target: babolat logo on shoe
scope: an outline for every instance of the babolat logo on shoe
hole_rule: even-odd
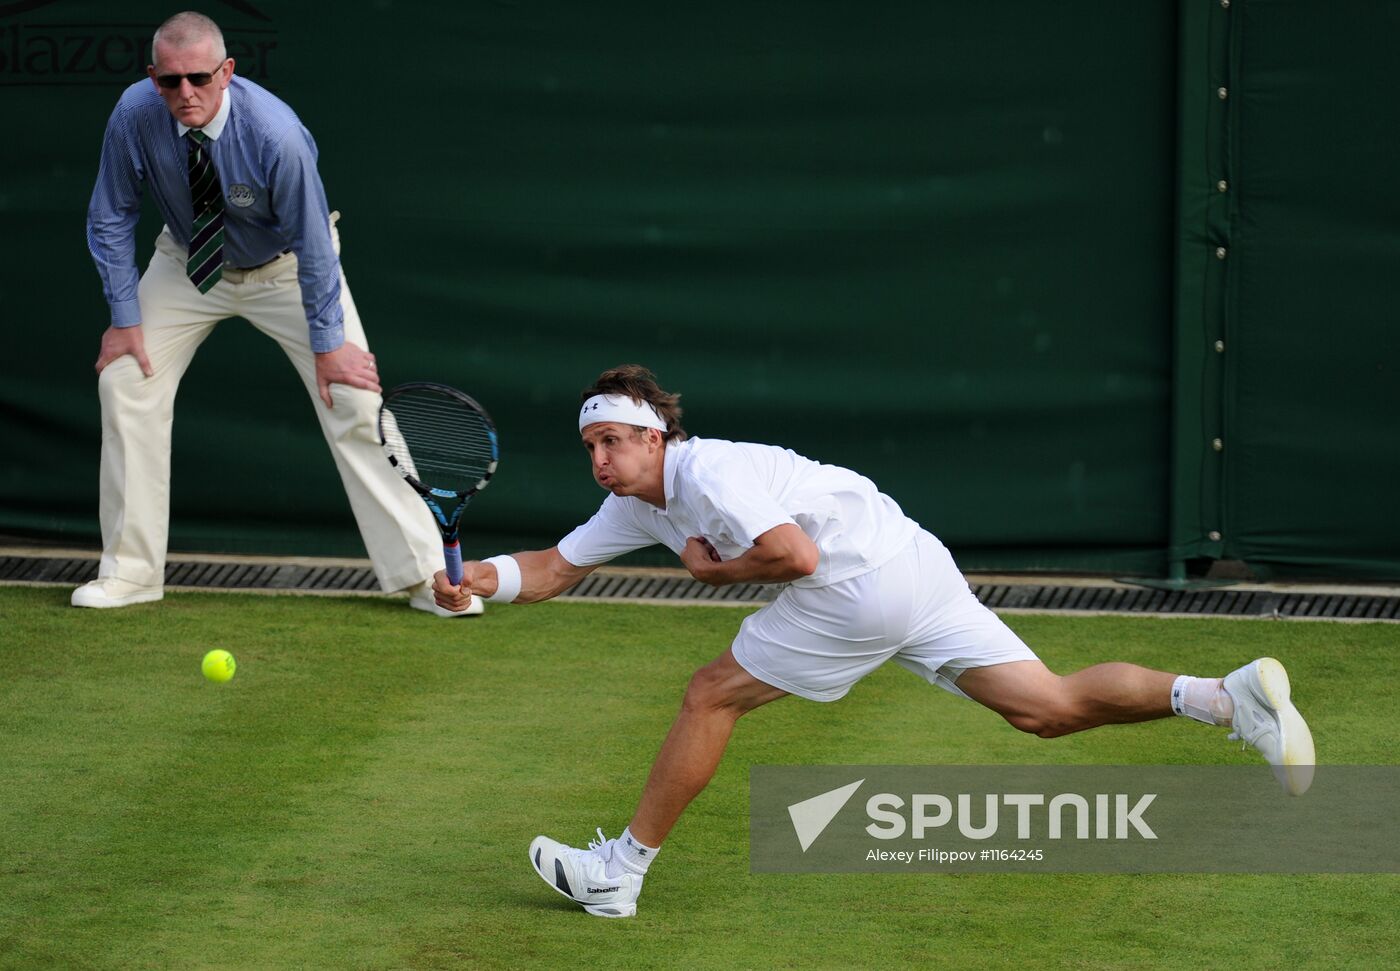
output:
[[[1400,872],[1400,816],[1394,812],[1393,794],[1400,789],[1400,766],[1320,766],[1315,783],[1303,797],[1288,795],[1262,760],[1250,764],[1182,766],[755,766],[750,773],[750,864],[755,872],[873,872],[918,869],[955,872]]]
[[[596,888],[592,887],[587,888],[587,892],[590,894],[605,893],[616,892],[620,890],[620,886],[613,886],[609,887]]]

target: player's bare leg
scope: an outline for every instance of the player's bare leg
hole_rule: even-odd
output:
[[[653,764],[638,807],[629,827],[633,836],[648,846],[659,847],[688,804],[701,792],[713,776],[739,716],[789,693],[756,679],[737,663],[729,649],[717,659],[695,673],[689,684],[680,710]]]
[[[1177,675],[1122,662],[1095,665],[1066,676],[1055,675],[1041,661],[1028,659],[967,670],[957,679],[957,686],[968,696],[998,713],[1019,730],[1049,738],[1110,724],[1137,722],[1172,716],[1171,691]]]
[[[679,713],[655,761],[631,824],[618,839],[607,839],[602,833],[583,850],[540,835],[530,844],[529,855],[536,872],[558,892],[583,906],[588,913],[603,917],[631,917],[648,868],[660,845],[688,804],[708,784],[724,752],[736,721],[746,712],[788,694],[754,678],[737,663],[729,651],[696,673],[690,681]]]
[[[1294,796],[1307,792],[1313,777],[1315,754],[1311,731],[1291,700],[1291,684],[1282,664],[1273,658],[1260,658],[1219,679],[1179,676],[1120,662],[1096,665],[1063,677],[1054,674],[1039,661],[1018,661],[969,670],[957,679],[957,686],[976,701],[998,712],[1018,729],[1049,738],[1104,725],[1144,721],[1180,714],[1208,724],[1233,727],[1232,739],[1241,739],[1254,747],[1271,764],[1284,791]]]

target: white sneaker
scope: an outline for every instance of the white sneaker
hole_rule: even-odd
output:
[[[632,917],[636,912],[636,904],[644,879],[640,874],[624,872],[614,877],[607,876],[607,867],[615,849],[615,840],[605,838],[600,827],[597,840],[590,840],[588,849],[573,848],[543,836],[537,836],[529,846],[529,856],[533,867],[543,880],[559,893],[579,904],[591,915],[609,918]]]
[[[484,614],[484,599],[475,595],[466,611],[454,612],[438,606],[434,600],[431,580],[426,580],[411,589],[409,604],[412,608],[424,611],[443,618],[459,618]]]
[[[1305,793],[1312,782],[1315,763],[1315,750],[1311,733],[1305,721],[1290,700],[1290,683],[1283,665],[1275,659],[1266,657],[1255,660],[1226,676],[1223,685],[1235,704],[1230,739],[1239,739],[1257,749],[1274,768],[1274,773],[1286,792],[1296,796]]]
[[[113,577],[95,579],[75,589],[71,595],[70,604],[75,607],[98,608],[118,608],[134,604],[158,601],[163,598],[163,587],[146,587]]]

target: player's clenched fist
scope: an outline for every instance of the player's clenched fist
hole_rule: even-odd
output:
[[[473,583],[481,564],[474,561],[463,562],[463,574],[461,586],[450,584],[445,570],[436,571],[433,578],[433,590],[435,603],[442,608],[456,612],[462,612],[471,607]]]
[[[682,563],[695,579],[708,583],[713,576],[712,564],[721,563],[721,558],[711,543],[703,537],[689,537],[685,546],[679,555]]]

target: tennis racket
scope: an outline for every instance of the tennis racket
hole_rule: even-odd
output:
[[[463,511],[472,498],[488,485],[497,467],[499,455],[497,433],[490,417],[476,401],[454,388],[434,383],[407,383],[394,388],[383,399],[378,418],[379,439],[389,462],[428,505],[442,535],[447,576],[453,585],[460,585],[463,574],[458,525]]]

